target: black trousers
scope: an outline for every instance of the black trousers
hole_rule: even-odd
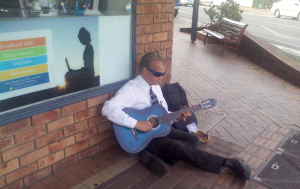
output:
[[[205,171],[216,173],[219,173],[222,166],[224,162],[224,158],[204,151],[196,148],[199,143],[199,139],[196,135],[183,131],[177,129],[172,127],[171,131],[166,137],[162,137],[154,138],[148,145],[145,149],[153,154],[158,156],[167,161],[172,162],[175,160],[181,160],[185,162],[193,165]]]

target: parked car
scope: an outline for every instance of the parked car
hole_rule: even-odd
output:
[[[183,6],[192,5],[193,7],[194,1],[195,0],[181,0],[181,5]]]
[[[176,17],[179,12],[179,10],[180,0],[175,0],[175,4],[174,17]]]
[[[298,20],[300,20],[300,0],[283,0],[276,3],[273,3],[271,10],[274,14],[276,18],[280,18],[282,16],[287,16],[295,18]]]

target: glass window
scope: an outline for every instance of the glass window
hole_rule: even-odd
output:
[[[0,1],[0,115],[10,110],[46,100],[105,85],[130,78],[132,75],[132,0],[8,0],[10,1]]]

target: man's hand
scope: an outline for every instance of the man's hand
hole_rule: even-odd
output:
[[[184,111],[186,112],[183,112],[181,117],[177,118],[178,121],[182,120],[185,121],[187,120],[185,119],[189,117],[193,115],[188,111]],[[187,106],[185,106],[181,109],[183,109],[187,108]]]
[[[148,121],[137,121],[137,124],[136,122],[135,128],[143,132],[148,132],[152,129],[153,125]]]

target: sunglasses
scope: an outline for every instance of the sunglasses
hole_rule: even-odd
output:
[[[165,71],[164,73],[158,72],[155,71],[149,68],[147,68],[149,72],[151,72],[155,77],[159,77],[162,76],[163,77],[165,75]]]

